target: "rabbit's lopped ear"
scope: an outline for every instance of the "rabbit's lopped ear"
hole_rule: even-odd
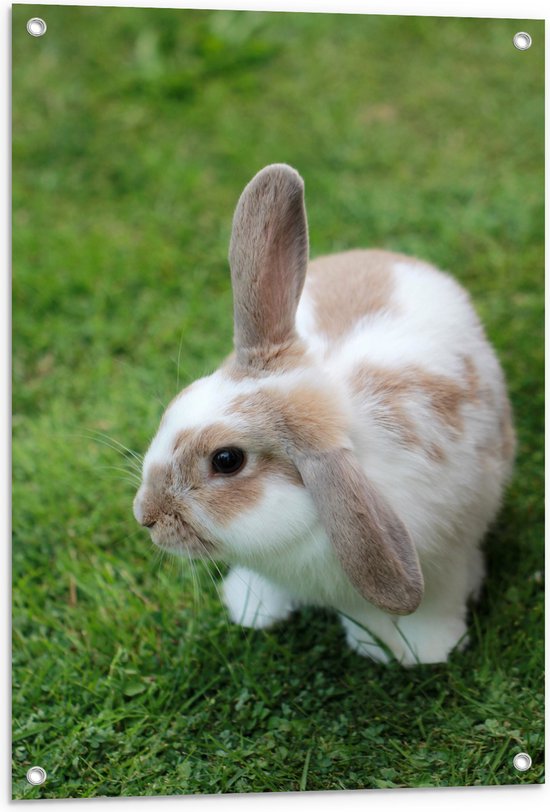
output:
[[[335,450],[309,454],[303,453],[296,456],[294,461],[312,497],[341,564],[350,581],[364,598],[384,611],[401,615],[414,612],[422,601],[424,585],[417,555],[412,541],[403,523],[364,474],[352,451],[340,448]]]
[[[275,347],[281,348],[295,337],[294,327],[296,311],[304,283],[308,260],[308,239],[303,180],[295,170],[284,164],[273,164],[262,169],[245,187],[235,210],[229,253],[234,302],[234,337],[237,356],[244,364],[250,356],[267,354]]]

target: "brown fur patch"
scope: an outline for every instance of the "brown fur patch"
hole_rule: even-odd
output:
[[[315,259],[310,263],[307,278],[307,293],[313,300],[316,324],[319,330],[328,338],[337,339],[349,333],[360,318],[387,310],[396,309],[391,299],[395,287],[393,265],[398,260],[412,261],[402,256],[381,250],[354,250]]]
[[[211,475],[209,458],[217,449],[236,445],[245,447],[246,443],[245,439],[237,436],[235,430],[222,423],[214,423],[204,429],[187,429],[180,432],[175,439],[173,452],[174,456],[174,469],[177,473],[178,480],[182,489],[186,487],[194,489],[203,488],[206,479]]]
[[[242,395],[234,399],[228,407],[228,413],[246,419],[248,425],[253,426],[258,435],[270,440],[275,449],[282,444],[297,449],[327,449],[341,446],[345,441],[345,430],[343,417],[335,401],[325,393],[306,385],[292,389],[287,393],[267,386],[260,391],[250,395]]]
[[[425,448],[427,455],[431,460],[435,462],[442,463],[446,460],[446,456],[443,451],[440,445],[436,443],[429,443]]]
[[[516,449],[516,438],[513,423],[510,403],[506,395],[504,395],[504,400],[501,404],[498,417],[498,430],[490,433],[477,443],[476,448],[482,460],[488,465],[491,471],[494,467],[495,461],[500,462],[512,462],[514,458]],[[495,400],[492,396],[490,405],[494,407]]]
[[[466,390],[457,383],[444,377],[424,373],[419,370],[417,374],[413,375],[409,382],[409,392],[419,388],[428,398],[432,409],[440,421],[457,432],[461,431],[463,424],[463,420],[461,412],[461,407],[466,398]]]
[[[305,448],[327,449],[340,446],[345,441],[343,420],[336,405],[333,400],[317,390],[305,386],[294,388],[289,395],[282,395],[278,392],[272,394],[272,403],[277,403],[283,418],[287,430],[292,436],[293,445],[298,449]]]
[[[307,358],[305,345],[300,339],[296,338],[281,345],[270,344],[256,349],[242,349],[231,354],[222,365],[223,372],[233,381],[241,381],[248,378],[256,378],[272,374],[278,374],[304,367],[310,366],[311,362]]]
[[[463,355],[462,358],[465,371],[465,381],[466,399],[470,402],[479,402],[480,396],[480,379],[473,361],[471,357]]]
[[[222,423],[214,423],[203,429],[185,429],[178,434],[174,443],[174,453],[178,455],[177,459],[184,466],[191,466],[199,458],[212,453],[218,448],[230,445],[235,445],[235,431]],[[193,473],[190,467],[189,476]]]
[[[516,437],[513,425],[512,412],[509,400],[506,396],[503,411],[500,418],[499,425],[501,437],[501,446],[500,450],[503,458],[506,460],[513,460],[516,450]]]
[[[411,417],[407,415],[404,402],[417,392],[426,397],[430,406],[436,417],[456,434],[460,433],[463,428],[462,406],[469,402],[477,402],[479,390],[479,377],[472,359],[468,357],[463,358],[464,369],[463,384],[447,376],[433,374],[418,365],[410,365],[397,370],[391,370],[366,363],[361,364],[350,379],[353,394],[369,396],[378,402],[378,409],[374,407],[373,414],[375,420],[397,434],[402,444],[410,447],[421,446],[422,442]],[[444,456],[441,448],[433,443],[424,449],[431,459],[442,461]]]
[[[264,482],[259,475],[251,476],[237,475],[225,478],[220,477],[216,483],[207,483],[193,495],[193,502],[204,509],[209,517],[221,526],[226,525],[245,511],[253,509],[260,500],[264,491]]]
[[[419,369],[415,370],[413,374],[416,379],[417,385],[429,398],[433,409],[441,421],[458,432],[462,432],[463,426],[462,406],[467,403],[474,403],[479,402],[479,377],[473,360],[467,356],[462,357],[464,369],[463,384],[445,376],[428,373]]]
[[[142,500],[143,524],[146,526],[158,521],[165,514],[173,512],[174,508],[173,499],[169,496],[172,483],[172,473],[169,466],[161,465],[152,465],[149,470],[145,484],[146,486]]]

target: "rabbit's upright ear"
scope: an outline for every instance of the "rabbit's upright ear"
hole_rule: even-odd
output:
[[[308,260],[308,237],[304,198],[304,183],[297,171],[284,164],[273,164],[260,171],[245,188],[235,210],[229,254],[234,300],[234,339],[238,358],[245,363],[250,355],[269,354],[270,348],[283,346],[295,337],[294,329],[296,310],[304,283]]]
[[[346,449],[341,448],[323,452],[298,454],[294,460],[305,484],[311,494],[341,564],[350,581],[364,598],[385,611],[395,614],[409,614],[417,609],[423,597],[423,578],[415,548],[406,528],[387,502],[365,475],[353,453]]]

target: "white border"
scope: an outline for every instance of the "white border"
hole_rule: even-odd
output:
[[[371,812],[438,812],[442,807],[447,812],[474,812],[493,805],[503,812],[518,812],[522,807],[534,812],[550,808],[550,788],[546,786],[515,786],[474,788],[379,790],[294,794],[199,796],[183,796],[178,798],[53,800],[47,801],[48,809],[54,812],[75,804],[96,807],[104,805],[136,803],[143,812],[156,809],[160,803],[166,808],[183,803],[188,810],[235,810],[240,808],[273,810],[283,805],[288,812],[313,809],[317,812],[332,810],[336,806],[344,812],[367,809]],[[359,2],[352,0],[299,0],[283,2],[255,2],[250,0],[201,2],[185,1],[142,2],[92,1],[68,2],[58,0],[48,5],[72,5],[232,9],[272,11],[307,11],[376,14],[510,18],[523,19],[549,19],[547,4],[541,0],[523,0],[517,3],[506,0],[392,0],[388,2]],[[6,497],[1,510],[3,523],[0,570],[5,586],[2,590],[3,620],[0,626],[2,661],[2,693],[0,697],[1,742],[0,747],[0,803],[19,806],[28,802],[11,802],[9,715],[11,689],[9,665],[11,594],[9,540],[9,505],[10,481],[9,428],[0,433],[2,494]],[[10,311],[10,284],[9,280],[11,211],[10,171],[0,173],[1,194],[0,243],[4,260],[0,294],[0,322],[2,326],[0,344],[0,413],[3,426],[9,427],[10,364],[11,344],[9,337]],[[4,61],[0,91],[0,108],[4,124],[0,129],[0,149],[5,169],[10,168],[10,59],[11,2],[0,0],[2,10],[0,40]],[[547,90],[550,61],[547,57],[546,80]],[[545,661],[550,662],[548,641]]]

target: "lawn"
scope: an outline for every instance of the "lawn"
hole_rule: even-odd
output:
[[[13,714],[14,798],[47,798],[532,783],[544,781],[543,732],[543,277],[543,23],[526,21],[15,6],[13,42]],[[136,483],[133,452],[144,453],[164,407],[179,387],[214,369],[232,346],[231,295],[226,255],[233,208],[244,184],[264,163],[291,162],[305,178],[312,255],[359,246],[376,246],[416,254],[452,271],[469,289],[508,376],[519,441],[515,475],[498,521],[487,540],[489,574],[480,605],[471,615],[471,646],[442,666],[382,667],[347,650],[338,621],[330,612],[306,610],[269,631],[246,631],[228,623],[216,592],[221,575],[215,567],[159,557],[130,511]],[[34,14],[45,17],[49,30],[43,38],[28,37],[24,22]],[[28,785],[24,774],[34,763],[45,767],[49,778],[41,788]],[[534,47],[522,53],[511,45],[517,30],[531,32]],[[529,752],[534,766],[523,775],[512,768],[513,754]]]

